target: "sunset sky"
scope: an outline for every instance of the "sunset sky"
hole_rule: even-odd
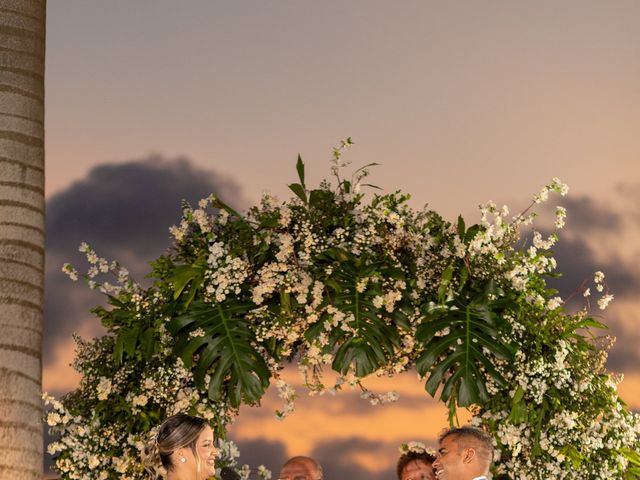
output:
[[[88,240],[103,254],[120,260],[141,278],[148,262],[169,246],[168,227],[178,221],[180,198],[196,200],[214,190],[240,209],[255,203],[264,189],[286,198],[286,184],[295,180],[295,158],[302,154],[311,184],[328,176],[331,148],[348,135],[357,143],[347,154],[355,167],[377,161],[371,180],[386,191],[400,189],[412,194],[412,206],[420,209],[425,203],[451,220],[460,213],[474,221],[478,204],[489,200],[510,205],[513,213],[526,206],[539,188],[556,176],[570,185],[567,226],[557,250],[559,270],[566,273],[560,287],[566,295],[597,270],[604,270],[616,300],[602,317],[618,340],[612,351],[609,368],[625,374],[621,395],[633,408],[640,409],[640,49],[640,1],[437,2],[417,1],[195,1],[49,1],[46,85],[47,268],[44,387],[59,394],[75,387],[77,380],[68,366],[73,357],[71,332],[90,337],[101,332],[88,310],[101,299],[62,278],[61,263],[77,259],[77,244]],[[374,387],[403,394],[397,406],[371,407],[348,391],[333,398],[303,398],[295,415],[281,423],[272,418],[278,399],[269,395],[261,409],[244,410],[230,433],[241,444],[244,461],[265,463],[276,472],[287,455],[312,454],[321,459],[330,477],[390,479],[400,443],[415,439],[432,443],[447,420],[444,409],[428,397],[412,373]]]

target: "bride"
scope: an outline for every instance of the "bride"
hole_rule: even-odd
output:
[[[214,462],[218,451],[214,444],[214,438],[212,429],[204,419],[183,414],[177,414],[166,419],[161,425],[156,436],[146,444],[143,455],[143,462],[147,469],[157,474],[164,468],[167,480],[205,480],[215,475],[215,466]]]

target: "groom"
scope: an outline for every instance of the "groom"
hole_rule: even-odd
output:
[[[433,466],[438,480],[486,480],[492,460],[493,450],[491,437],[483,431],[469,426],[453,428],[444,432],[439,439],[439,448]]]

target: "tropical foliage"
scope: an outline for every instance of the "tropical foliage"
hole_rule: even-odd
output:
[[[619,400],[613,380],[603,369],[605,350],[596,347],[590,331],[604,327],[593,320],[586,309],[576,314],[566,313],[556,292],[546,287],[545,277],[556,273],[551,250],[558,237],[532,230],[535,214],[528,211],[510,218],[508,209],[491,203],[481,206],[481,223],[469,227],[461,217],[453,225],[431,210],[411,210],[408,195],[398,192],[367,197],[361,191],[369,166],[343,179],[343,150],[352,144],[349,138],[335,149],[331,167],[335,180],[310,189],[305,182],[305,167],[300,157],[297,162],[298,182],[289,186],[295,197],[283,203],[269,195],[243,215],[212,195],[194,207],[184,204],[182,221],[170,230],[174,238],[173,250],[153,263],[151,288],[141,288],[118,263],[109,263],[83,244],[90,268],[85,277],[89,284],[107,295],[110,307],[94,309],[110,334],[92,342],[79,341],[76,367],[85,377],[79,389],[53,405],[47,421],[62,439],[49,447],[64,478],[144,478],[137,457],[142,441],[164,416],[180,410],[211,418],[220,437],[241,404],[257,404],[270,384],[275,384],[285,402],[280,418],[293,411],[296,393],[279,375],[286,362],[296,362],[310,394],[357,385],[372,404],[394,401],[398,394],[369,392],[362,382],[367,375],[391,376],[415,367],[428,393],[448,404],[451,422],[458,407],[470,407],[476,414],[474,421],[493,433],[500,456],[495,472],[520,479],[562,478],[563,472],[579,471],[584,479],[632,477],[637,474],[640,421]],[[533,198],[532,207],[547,200],[550,193],[566,195],[568,188],[556,179]],[[612,299],[599,271],[594,285],[602,308]],[[99,282],[100,274],[115,273],[118,283]],[[565,209],[556,209],[556,228],[564,226]],[[336,371],[337,381],[327,382],[324,372]],[[71,265],[63,268],[74,279],[79,275]]]

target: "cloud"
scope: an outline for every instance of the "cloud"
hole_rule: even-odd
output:
[[[158,156],[152,156],[147,158],[123,163],[101,165],[91,170],[89,175],[47,201],[47,268],[45,282],[45,314],[44,359],[46,364],[55,361],[56,344],[61,341],[67,342],[72,332],[82,330],[89,335],[101,332],[98,321],[89,313],[90,308],[102,302],[103,296],[67,279],[60,269],[64,262],[70,262],[79,268],[86,264],[77,250],[79,244],[84,241],[90,244],[100,256],[120,261],[139,281],[149,270],[148,263],[164,252],[170,245],[168,228],[180,220],[182,199],[194,204],[213,192],[238,209],[246,206],[237,183],[214,172],[196,168],[186,158],[168,159]]]
[[[558,265],[557,271],[562,273],[562,277],[547,279],[548,287],[559,289],[561,297],[569,300],[566,305],[569,310],[580,309],[586,305],[581,292],[589,286],[592,294],[590,312],[601,321],[610,327],[609,331],[595,332],[600,335],[614,335],[618,339],[611,350],[607,364],[610,370],[627,372],[636,371],[640,364],[639,335],[636,328],[630,329],[624,327],[623,311],[615,307],[619,303],[636,302],[640,295],[640,276],[631,261],[624,261],[614,253],[603,256],[599,256],[594,248],[593,249],[582,236],[563,236],[553,249]],[[596,299],[601,295],[594,290],[593,277],[595,271],[603,271],[606,275],[605,281],[609,289],[615,296],[615,301],[605,312],[601,312],[596,305]],[[584,286],[580,288],[584,281]]]
[[[100,165],[89,172],[88,176],[48,200],[46,225],[47,237],[46,243],[47,263],[45,282],[45,311],[43,356],[45,389],[57,395],[64,393],[75,386],[78,376],[67,367],[73,357],[72,333],[77,332],[85,336],[99,335],[102,330],[97,319],[92,316],[89,309],[103,302],[103,296],[80,284],[72,282],[59,270],[64,262],[70,262],[79,267],[84,265],[82,256],[77,250],[79,244],[86,240],[101,256],[118,260],[139,280],[149,270],[148,262],[162,254],[170,245],[168,228],[179,221],[181,213],[180,201],[184,199],[194,204],[200,199],[214,193],[237,209],[245,206],[239,187],[234,181],[213,172],[196,168],[186,158],[166,159],[160,156],[152,156],[147,158],[118,164]],[[49,471],[52,464],[51,455],[45,456],[45,472]],[[46,433],[45,446],[53,439]]]
[[[68,250],[70,245],[75,246],[81,241],[93,242],[108,254],[131,252],[142,258],[149,258],[151,252],[161,251],[168,246],[167,228],[177,222],[181,213],[180,202],[183,198],[192,203],[214,192],[229,203],[238,207],[244,206],[239,193],[240,188],[236,183],[213,172],[196,168],[185,158],[169,160],[159,156],[153,156],[145,159],[118,164],[106,164],[93,168],[86,178],[73,184],[69,188],[50,199],[47,204],[47,247],[57,252]]]
[[[609,255],[603,259],[582,236],[561,234],[559,242],[553,247],[554,257],[558,263],[557,271],[563,273],[560,278],[548,280],[549,286],[558,289],[564,298],[570,295],[586,280],[592,284],[593,276],[596,271],[603,271],[606,275],[606,282],[610,290],[618,296],[633,296],[637,297],[640,292],[640,276],[635,268],[629,263],[614,255]]]
[[[395,463],[398,457],[397,446],[390,443],[358,437],[352,437],[347,439],[335,441],[331,440],[320,442],[313,451],[312,456],[318,460],[323,467],[324,477],[328,479],[345,478],[356,480],[387,480],[394,477]]]
[[[607,367],[613,371],[635,373],[640,363],[640,335],[637,331],[637,326],[629,317],[633,317],[640,294],[640,271],[638,267],[638,220],[640,216],[640,184],[625,184],[617,186],[616,193],[629,202],[614,209],[609,205],[588,196],[568,197],[561,202],[567,209],[567,227],[559,233],[560,239],[553,249],[558,265],[557,271],[563,273],[560,278],[547,280],[548,285],[559,290],[562,297],[566,299],[573,295],[568,307],[572,309],[584,307],[584,299],[581,294],[584,287],[590,287],[592,294],[591,314],[609,326],[611,330],[595,333],[604,335],[608,334],[616,336],[617,340],[610,352]],[[615,295],[615,302],[604,312],[600,312],[594,302],[598,297],[593,284],[593,275],[597,270],[606,274],[605,280],[609,291]]]
[[[567,224],[569,228],[583,232],[595,230],[618,231],[623,228],[623,217],[619,211],[588,196],[584,195],[578,197],[570,196],[565,197],[558,203],[567,209]]]
[[[613,372],[623,372],[637,375],[640,362],[640,352],[638,346],[640,342],[640,336],[636,333],[629,336],[616,335],[617,339],[614,347],[610,352],[607,363],[607,369]],[[632,397],[625,396],[621,394],[625,400],[630,401],[635,399]]]
[[[237,442],[241,455],[239,459],[239,464],[248,464],[252,469],[252,473],[260,465],[264,465],[273,472],[272,478],[276,479],[281,467],[288,458],[286,448],[283,442],[258,439],[251,440],[242,440]]]

